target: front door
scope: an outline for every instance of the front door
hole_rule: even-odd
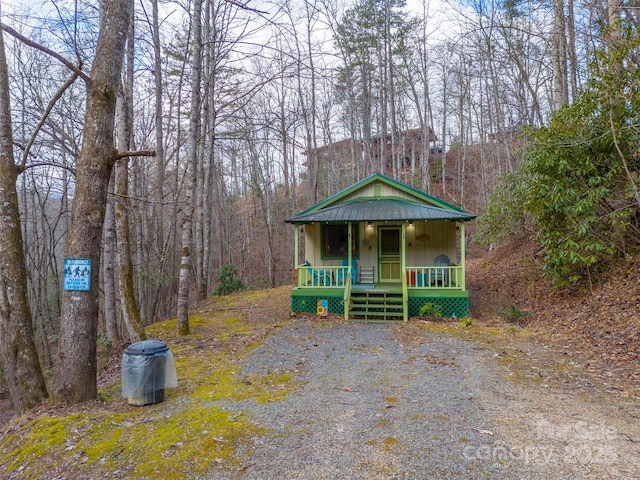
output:
[[[396,283],[401,281],[401,227],[379,227],[379,243],[378,247],[379,269],[379,282],[383,282]]]

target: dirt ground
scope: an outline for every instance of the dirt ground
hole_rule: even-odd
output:
[[[14,414],[11,405],[10,401],[6,393],[0,400],[0,425],[2,425],[8,421]]]
[[[529,240],[506,245],[486,254],[478,255],[468,261],[467,280],[471,304],[472,316],[484,324],[504,324],[509,322],[530,332],[532,342],[554,348],[567,354],[584,356],[584,370],[597,376],[611,385],[611,389],[640,397],[640,288],[640,256],[621,259],[617,265],[588,286],[556,288],[540,274],[540,251],[535,242]],[[527,315],[520,319],[509,319],[509,312],[519,311]]]

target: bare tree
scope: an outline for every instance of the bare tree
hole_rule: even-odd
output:
[[[44,378],[39,362],[33,338],[32,319],[27,297],[27,274],[25,266],[22,235],[16,185],[20,167],[15,164],[13,156],[13,137],[10,107],[9,81],[3,33],[0,28],[0,240],[0,343],[5,377],[14,409],[20,413],[38,404],[47,394]]]
[[[554,27],[552,37],[552,53],[554,72],[554,107],[558,109],[569,102],[569,94],[567,70],[568,56],[567,52],[565,15],[564,0],[554,0]]]
[[[96,377],[97,373],[96,344],[97,335],[99,270],[102,232],[109,180],[113,166],[119,157],[113,141],[116,100],[132,6],[131,0],[104,0],[97,48],[87,84],[87,98],[83,134],[83,143],[76,171],[76,182],[66,254],[68,258],[82,258],[91,260],[91,290],[86,292],[64,291],[58,353],[53,392],[56,401],[74,403],[93,398],[97,395]]]
[[[193,247],[193,228],[195,208],[197,182],[196,175],[197,171],[200,125],[202,56],[202,0],[195,0],[192,19],[193,27],[191,42],[192,42],[192,78],[191,101],[186,168],[185,196],[181,222],[181,259],[178,296],[177,323],[178,332],[181,336],[189,334],[189,313]]]
[[[102,309],[104,313],[105,331],[108,340],[114,342],[121,338],[118,323],[116,292],[116,233],[114,203],[113,199],[107,202],[105,213],[105,219],[103,231],[103,252],[102,256],[103,280],[103,294]],[[110,187],[110,192],[114,189]]]
[[[129,157],[124,156],[115,163],[115,218],[116,222],[119,290],[123,316],[123,322],[127,331],[127,336],[130,341],[136,342],[146,338],[134,289],[134,278],[131,254],[129,214]],[[125,75],[123,88],[118,90],[116,107],[117,133],[117,145],[120,151],[133,151],[132,128],[133,110],[132,106],[134,79],[134,26],[132,20],[129,25],[127,48]]]

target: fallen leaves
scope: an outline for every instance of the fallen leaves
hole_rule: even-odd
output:
[[[507,324],[499,313],[512,306],[531,312],[522,328],[537,335],[531,338],[537,343],[564,349],[568,355],[578,354],[591,360],[587,373],[598,376],[615,376],[614,380],[632,382],[637,392],[640,386],[640,288],[640,254],[622,259],[607,272],[595,279],[591,289],[576,286],[563,289],[554,289],[550,282],[543,278],[536,257],[538,247],[534,239],[529,239],[511,243],[500,247],[489,253],[481,254],[476,258],[470,258],[467,263],[467,284],[470,294],[472,316],[486,324]]]

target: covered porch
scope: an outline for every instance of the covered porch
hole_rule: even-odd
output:
[[[406,321],[411,316],[417,316],[424,305],[430,303],[446,317],[463,317],[470,312],[465,280],[465,222],[476,217],[461,209],[380,174],[376,174],[286,221],[294,225],[295,288],[292,293],[292,312],[315,313],[319,303],[323,305],[322,311],[343,315],[347,319]]]
[[[292,293],[292,312],[316,313],[318,302],[325,302],[329,313],[344,315],[345,319],[361,319],[369,321],[407,321],[409,317],[418,316],[422,307],[427,303],[432,304],[445,317],[463,317],[469,314],[469,302],[465,279],[465,259],[466,255],[464,241],[454,242],[458,247],[455,254],[443,247],[438,251],[446,250],[457,261],[451,261],[448,255],[439,254],[428,264],[408,263],[416,257],[424,260],[422,253],[412,255],[409,251],[415,236],[413,230],[418,222],[393,223],[399,234],[396,253],[394,241],[391,247],[377,246],[375,256],[360,251],[358,257],[347,255],[340,263],[332,259],[312,263],[307,260],[296,265],[295,287]],[[350,221],[347,225],[347,238],[350,243],[356,232],[376,228],[375,222],[354,223]],[[305,229],[296,229],[294,240],[294,258],[300,258],[300,242]],[[465,239],[465,224],[460,222],[453,229],[461,239]],[[447,261],[439,264],[435,260],[439,257],[446,257]],[[385,222],[381,228],[389,229],[389,224]]]

